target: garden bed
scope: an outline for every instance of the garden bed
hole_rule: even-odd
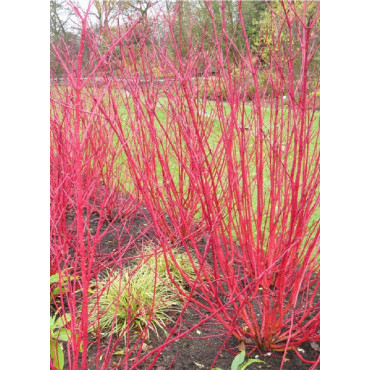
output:
[[[176,369],[210,369],[217,354],[218,358],[214,366],[225,370],[229,369],[234,358],[240,351],[242,344],[234,337],[227,338],[226,334],[219,334],[223,328],[216,322],[211,320],[198,328],[168,345],[160,354],[154,368],[159,370]],[[100,232],[105,234],[98,246],[96,253],[96,260],[104,261],[104,264],[109,265],[109,261],[115,261],[120,254],[123,268],[138,263],[138,253],[143,245],[157,242],[155,231],[151,226],[151,219],[146,207],[138,206],[133,214],[123,222],[120,218],[112,222],[105,220]],[[279,369],[282,359],[282,353],[274,352],[263,353],[257,350],[248,354],[252,345],[247,345],[245,349],[249,358],[258,358],[266,363],[252,363],[247,369]],[[179,327],[179,333],[190,329],[199,323],[208,313],[200,315],[192,309],[188,308],[182,318]],[[313,342],[306,342],[300,346],[298,350],[304,358],[310,361],[315,361],[319,354],[319,343]],[[289,351],[285,358],[284,369],[308,369],[313,365],[302,362],[294,351]],[[162,345],[167,337],[160,331],[157,337],[153,332],[144,345],[142,357],[148,352]],[[96,360],[98,349],[95,338],[90,334],[89,340],[88,361],[90,370],[97,369]],[[95,235],[100,216],[98,212],[94,212],[90,216],[89,226],[91,233]],[[124,365],[116,367],[124,358],[122,354],[112,355],[111,368],[124,369]],[[136,368],[144,370],[150,366],[153,356],[148,359]],[[108,346],[108,340],[101,338],[100,350]],[[71,213],[67,216],[67,224],[71,225],[75,214]],[[66,363],[66,369],[69,365],[67,353],[65,353]],[[212,263],[212,258],[207,259],[207,263]],[[319,292],[314,302],[319,301]],[[119,349],[114,353],[120,353]],[[320,368],[319,363],[316,369]]]

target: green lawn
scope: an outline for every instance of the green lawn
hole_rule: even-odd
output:
[[[217,104],[213,101],[207,101],[205,112],[210,123],[210,131],[207,140],[208,145],[206,158],[210,159],[225,156],[225,152],[222,148],[217,150],[217,146],[220,144],[221,136],[227,127],[222,128],[222,124],[215,114],[216,109],[222,110],[224,117],[228,118],[231,112],[231,108],[227,103]],[[176,131],[173,126],[177,124],[176,119],[170,117],[169,112],[173,112],[173,106],[171,111],[170,105],[166,98],[160,98],[155,109],[156,117],[153,123],[157,138],[161,138],[165,144],[163,145],[169,145],[171,140],[175,140]],[[127,158],[123,151],[122,154],[117,160],[116,164],[123,190],[131,192],[135,187],[129,176],[123,170],[127,165]],[[128,108],[131,112],[131,117],[135,117],[134,106],[132,99],[128,107],[122,101],[119,107],[119,114],[121,121],[123,130],[129,138],[132,134],[132,130],[129,124],[129,119]],[[174,151],[170,149],[168,158],[167,158],[169,170],[176,188],[178,189],[179,183],[180,163]],[[240,160],[240,154],[238,144],[241,135],[233,137],[237,139],[232,150],[238,164]],[[161,169],[161,164],[156,159],[156,174],[158,179],[159,185],[163,185],[163,175]],[[244,119],[247,121],[253,117],[252,108],[247,103],[244,107]],[[270,182],[270,170],[268,165],[264,166],[264,180],[267,190]],[[143,116],[138,122],[142,122],[144,126],[148,124],[148,116],[144,102],[141,106]],[[270,122],[271,116],[270,108],[263,108],[263,120],[266,125]],[[315,112],[313,130],[318,130],[319,114]],[[257,209],[257,195],[255,190],[252,196],[253,209]],[[317,209],[311,220],[311,224],[318,220],[321,212]],[[251,134],[249,137],[248,147],[253,148],[255,138]],[[256,173],[252,160],[249,168],[250,174]],[[238,111],[236,114],[238,122],[241,121],[242,112]],[[227,183],[227,172],[225,172],[221,181]],[[185,176],[184,183],[185,188],[189,183],[189,178]],[[223,190],[219,188],[217,194],[221,200]],[[310,152],[314,153],[314,143],[310,143]],[[202,216],[199,210],[195,217],[200,219]],[[150,143],[149,131],[148,130],[147,139]],[[119,148],[120,145],[116,136],[116,143]],[[104,97],[104,104],[108,102]],[[283,119],[287,119],[286,112]],[[269,221],[268,218],[266,221],[268,226]]]
[[[168,140],[171,140],[171,133],[165,132],[165,128],[169,126],[162,127],[162,125],[166,125],[166,120],[168,120],[168,103],[166,98],[160,98],[156,110],[156,118],[154,125],[157,137],[167,137]],[[207,157],[210,159],[215,153],[216,148],[220,141],[220,137],[222,133],[221,123],[216,115],[213,121],[212,129],[208,138],[208,142],[210,150]],[[179,162],[175,154],[170,151],[168,161],[168,165],[175,185],[178,187],[179,183]],[[209,115],[213,115],[216,108],[216,103],[213,101],[207,101],[206,114]],[[128,116],[126,108],[123,104],[120,108],[120,115],[123,123],[127,121]],[[161,171],[161,165],[157,160],[157,175],[160,186],[163,184],[163,177]],[[270,181],[270,171],[267,165],[264,168],[264,178],[267,187]],[[263,115],[264,122],[269,122],[271,117],[271,113],[269,108],[263,109],[264,117]],[[246,119],[251,119],[252,115],[252,109],[250,105],[246,105],[244,114]],[[225,116],[229,115],[231,110],[228,104],[224,103],[222,108]],[[121,179],[125,185],[125,189],[132,189],[133,186],[126,177],[125,179]],[[314,130],[318,130],[319,115],[316,111],[315,113]],[[320,218],[320,214],[319,210],[317,210],[312,218],[311,224]],[[235,153],[238,163],[241,157],[236,147]],[[256,191],[253,197],[253,206],[256,210]],[[122,157],[121,165],[124,165],[126,160],[124,153]],[[249,146],[253,147],[254,138],[251,136]],[[314,149],[314,143],[312,142],[310,146],[310,152],[313,153]],[[238,111],[238,118],[240,119],[242,113]],[[250,166],[251,173],[256,172]],[[201,217],[201,213],[199,211],[196,216]],[[177,124],[173,119],[170,123]],[[219,194],[220,196],[222,192],[220,188]],[[176,130],[172,130],[173,135]],[[132,104],[130,109],[134,108]],[[223,151],[219,152],[224,155]],[[208,116],[206,119],[210,119]]]

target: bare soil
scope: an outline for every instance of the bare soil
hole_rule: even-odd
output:
[[[240,352],[240,342],[234,337],[228,338],[224,335],[215,335],[221,331],[222,327],[213,321],[206,324],[191,332],[188,336],[180,338],[171,344],[162,351],[153,369],[160,370],[172,369],[177,370],[188,370],[210,369],[216,356],[218,355],[217,362],[213,366],[225,370],[229,370],[234,357]],[[141,207],[125,221],[119,220],[113,223],[105,221],[100,232],[106,231],[106,235],[102,239],[96,252],[96,258],[108,265],[114,254],[118,252],[120,248],[125,248],[123,264],[130,263],[131,256],[133,261],[143,243],[156,240],[155,231],[150,226],[150,217],[145,207]],[[257,350],[248,354],[248,358],[258,358],[266,363],[252,363],[247,369],[279,369],[282,361],[282,353],[262,353]],[[289,351],[286,356],[283,369],[299,370],[310,369],[313,365],[302,362],[293,351]],[[299,350],[303,358],[314,362],[319,356],[319,343],[307,343],[301,345]],[[189,308],[183,317],[181,332],[196,325],[200,320],[199,314]],[[89,370],[97,369],[95,362],[97,348],[96,344],[91,344],[88,353]],[[164,342],[165,338],[158,338],[154,335],[145,343],[150,350],[159,346]],[[90,230],[94,236],[100,217],[98,213],[93,213],[90,218]],[[118,355],[112,357],[110,369],[124,369],[123,366],[116,367],[122,361],[122,356]],[[141,370],[147,369],[150,365],[151,360],[136,367]],[[73,214],[68,214],[67,223],[71,223],[73,219]],[[65,368],[69,368],[67,352],[65,358]],[[320,369],[319,363],[315,369]],[[103,339],[100,346],[104,346]],[[128,244],[131,248],[126,248]],[[93,342],[95,338],[90,338]],[[248,346],[245,351],[248,352]]]

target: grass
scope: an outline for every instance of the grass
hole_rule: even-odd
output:
[[[169,311],[175,311],[182,305],[171,278],[185,288],[188,281],[196,279],[194,269],[185,253],[174,252],[174,260],[169,260],[170,277],[167,272],[165,256],[162,251],[155,250],[152,246],[147,246],[140,257],[141,262],[134,266],[118,271],[107,270],[97,281],[93,280],[91,285],[96,287],[89,304],[90,318],[90,332],[97,332],[103,337],[108,337],[112,332],[119,336],[125,337],[131,329],[142,331],[149,328],[158,335],[158,330],[166,331],[166,323],[170,321]],[[180,265],[184,275],[179,272],[176,263]]]
[[[225,117],[229,117],[231,110],[229,104],[225,102],[221,105],[213,101],[207,101],[206,107],[205,111],[206,115],[213,115],[214,119],[209,136],[207,139],[209,146],[208,158],[215,155],[218,156],[215,152],[218,144],[220,143],[222,132],[221,122],[214,113],[216,109],[222,107],[223,113]],[[171,137],[165,130],[166,125],[168,118],[169,103],[167,99],[162,97],[158,99],[156,110],[156,118],[154,124],[157,137],[163,137],[166,144],[171,141]],[[130,177],[126,175],[125,171],[127,160],[125,153],[122,151],[116,159],[116,167],[120,177],[119,181],[122,191],[132,192],[135,188],[135,184]],[[179,161],[172,149],[169,149],[168,165],[176,189],[179,189],[179,180],[180,166]],[[134,108],[134,104],[132,98],[128,102],[128,106],[122,101],[119,107],[119,114],[125,133],[130,137],[131,125],[125,124],[129,118],[127,107],[133,112]],[[159,186],[163,185],[164,177],[161,171],[161,166],[158,160],[156,160],[156,174]],[[247,122],[253,117],[251,105],[245,104],[244,120]],[[271,118],[271,112],[269,106],[263,109],[263,115],[264,122],[268,123]],[[264,167],[264,180],[268,188],[270,180],[270,172],[268,166]],[[314,112],[315,117],[314,121],[313,130],[318,130],[319,114]],[[238,164],[240,161],[240,153],[238,149],[238,142],[234,147],[234,152]],[[312,225],[320,216],[320,210],[317,209],[311,220]],[[254,192],[252,199],[254,210],[257,206],[257,194]],[[202,220],[202,215],[199,209],[195,214],[195,220]],[[185,192],[190,180],[188,176],[184,180]],[[113,145],[120,147],[119,139],[115,137]],[[254,139],[251,134],[250,139],[249,147],[253,147]],[[312,154],[314,150],[314,142],[311,142],[309,150]],[[219,187],[217,191],[218,196],[222,197],[222,191]],[[238,112],[237,119],[241,121],[241,112]],[[145,104],[143,102],[142,106],[145,115],[146,111]],[[251,173],[256,172],[251,165],[250,170]],[[108,96],[102,102],[108,102]],[[171,124],[177,124],[173,118]],[[226,183],[227,177],[221,180]],[[225,216],[226,222],[229,216]],[[211,119],[208,116],[204,119]],[[120,98],[116,100],[120,103]],[[224,154],[221,150],[220,155]]]
[[[98,331],[102,337],[108,337],[112,332],[119,336],[126,337],[128,329],[136,329],[143,331],[149,325],[151,329],[158,333],[158,328],[165,330],[165,323],[169,318],[166,311],[179,305],[176,295],[172,292],[163,284],[155,284],[154,276],[151,270],[147,268],[142,268],[133,273],[128,270],[120,272],[116,271],[112,272],[108,271],[104,277],[97,282],[98,294],[98,298],[91,299],[90,306],[91,311],[90,318],[92,324],[90,331]]]
[[[167,114],[166,110],[160,107],[166,107],[168,103],[166,98],[160,98],[157,105],[156,114],[159,121],[155,123],[155,128],[156,126],[158,136],[164,136],[165,134],[162,129],[160,123],[164,124],[167,118]],[[208,139],[209,146],[212,152],[214,152],[219,143],[222,132],[221,124],[217,116],[214,120],[212,127],[212,131]],[[170,155],[168,164],[170,169],[175,186],[178,188],[179,182],[179,163],[175,155]],[[216,103],[208,100],[205,113],[209,115],[216,109]],[[246,105],[245,107],[244,118],[246,122],[252,118],[252,109],[250,105]],[[270,108],[266,107],[263,111],[264,115],[264,122],[270,122],[271,115]],[[313,126],[313,130],[318,130],[319,118],[319,114],[314,111],[315,118]],[[264,178],[267,184],[269,184],[270,175],[268,166],[265,166],[264,173]],[[229,105],[224,101],[223,106],[224,115],[227,117],[230,113],[231,110]],[[121,106],[120,110],[120,114],[124,122],[127,115],[126,107]],[[157,161],[157,174],[159,178],[159,184],[163,185],[163,177],[161,177],[160,165]],[[238,163],[240,160],[240,153],[237,147],[235,149],[236,157]],[[313,222],[319,218],[319,211],[318,209],[313,217]],[[310,153],[314,153],[314,142],[310,142]],[[126,186],[132,189],[132,185],[129,185],[127,177],[124,181]],[[253,146],[254,140],[252,136],[251,138],[249,146]],[[253,200],[254,206],[256,209],[256,193]],[[122,159],[122,165],[126,160],[124,153]],[[197,212],[197,218],[201,218],[201,214]],[[241,121],[241,112],[239,112],[238,117]],[[253,169],[251,166],[250,170],[253,174]],[[209,153],[209,158],[212,154],[212,153]]]

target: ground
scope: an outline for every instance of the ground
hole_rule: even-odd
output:
[[[162,370],[172,369],[176,370],[185,369],[193,370],[204,369],[211,369],[212,364],[220,348],[225,345],[214,366],[225,370],[229,370],[235,355],[239,353],[240,342],[234,337],[229,338],[225,346],[226,336],[216,336],[217,328],[215,323],[208,323],[191,332],[188,337],[182,337],[168,346],[160,355],[153,369]],[[134,257],[142,244],[155,239],[155,231],[148,226],[149,215],[145,207],[141,207],[123,222],[121,218],[113,223],[105,221],[101,232],[107,231],[101,241],[97,253],[97,258],[107,263],[112,255],[120,248],[125,248],[129,240],[136,240],[132,245],[139,248],[132,247],[125,253],[125,257]],[[247,358],[259,358],[266,363],[252,363],[247,369],[279,369],[282,358],[282,353],[261,353],[256,351]],[[293,351],[288,351],[283,368],[289,370],[309,369],[312,365],[302,362]],[[307,343],[300,345],[300,353],[304,358],[312,361],[317,359],[319,355],[319,343]],[[192,327],[200,321],[199,314],[188,308],[183,318],[182,331]],[[89,370],[97,369],[95,359],[97,348],[93,343],[89,348],[88,356]],[[163,335],[159,338],[154,335],[145,344],[148,351],[161,345],[165,339]],[[90,218],[90,230],[94,235],[99,219],[99,213],[93,213]],[[114,355],[111,361],[111,369],[115,368],[122,359],[122,355]],[[144,370],[149,367],[150,361],[137,367],[137,369]],[[74,215],[70,213],[67,217],[69,225],[73,219]],[[68,355],[65,353],[65,368],[68,368]],[[124,369],[123,365],[117,369]],[[101,346],[104,347],[104,339]],[[320,368],[319,364],[316,369]]]

